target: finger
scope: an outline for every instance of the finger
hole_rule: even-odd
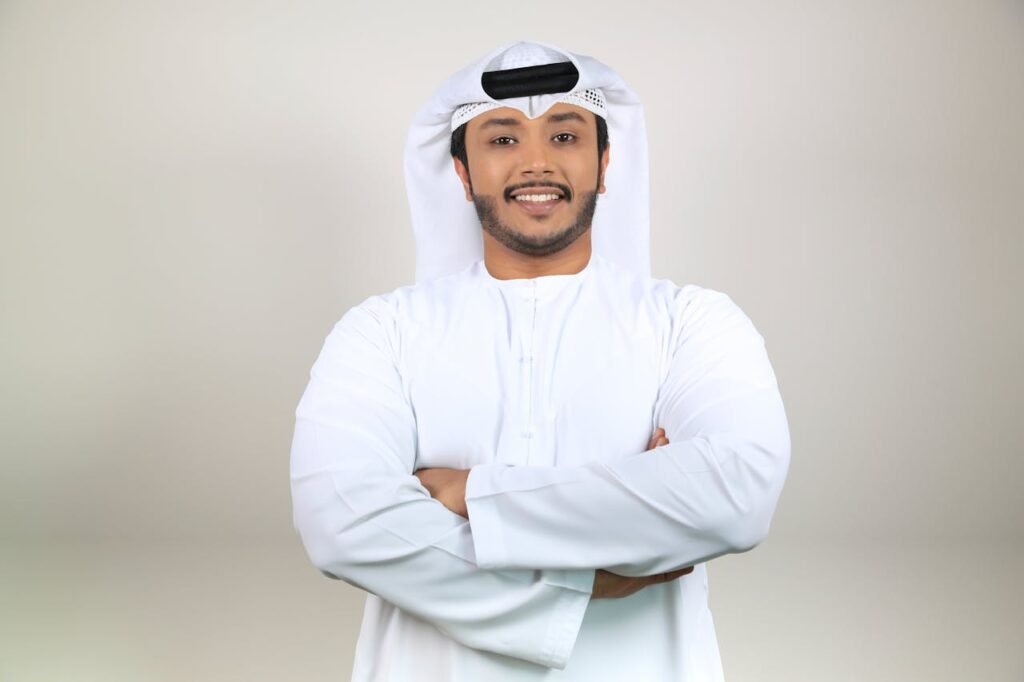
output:
[[[693,571],[693,566],[679,569],[662,574],[657,577],[661,578],[656,582],[667,582],[688,574]]]
[[[672,573],[666,573],[660,575],[657,582],[662,583],[670,582],[678,577]]]

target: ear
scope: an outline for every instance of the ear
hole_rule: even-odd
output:
[[[455,171],[463,185],[467,201],[471,201],[473,200],[471,183],[468,170],[461,160],[453,156],[453,162]]]
[[[607,145],[602,154],[602,158],[600,159],[599,182],[598,193],[605,193],[606,189],[604,182],[606,171],[610,158],[610,145]]]

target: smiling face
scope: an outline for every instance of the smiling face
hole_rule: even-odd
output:
[[[596,117],[593,113],[573,105],[560,103],[551,107],[544,115],[532,120],[515,108],[497,108],[472,119],[466,124],[465,143],[469,169],[457,158],[454,162],[468,199],[474,202],[484,232],[509,249],[527,256],[546,256],[565,249],[590,228],[598,194],[605,191],[603,180],[609,156],[607,147],[598,158]]]

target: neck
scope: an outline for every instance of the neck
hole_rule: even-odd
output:
[[[548,275],[576,274],[582,271],[590,261],[592,251],[590,230],[588,230],[571,244],[558,252],[543,256],[530,256],[513,250],[500,243],[488,233],[483,233],[484,263],[489,273],[496,279],[508,279],[531,278]]]

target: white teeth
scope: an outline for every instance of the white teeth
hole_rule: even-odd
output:
[[[522,194],[515,197],[517,201],[542,202],[553,201],[561,198],[556,194]]]

